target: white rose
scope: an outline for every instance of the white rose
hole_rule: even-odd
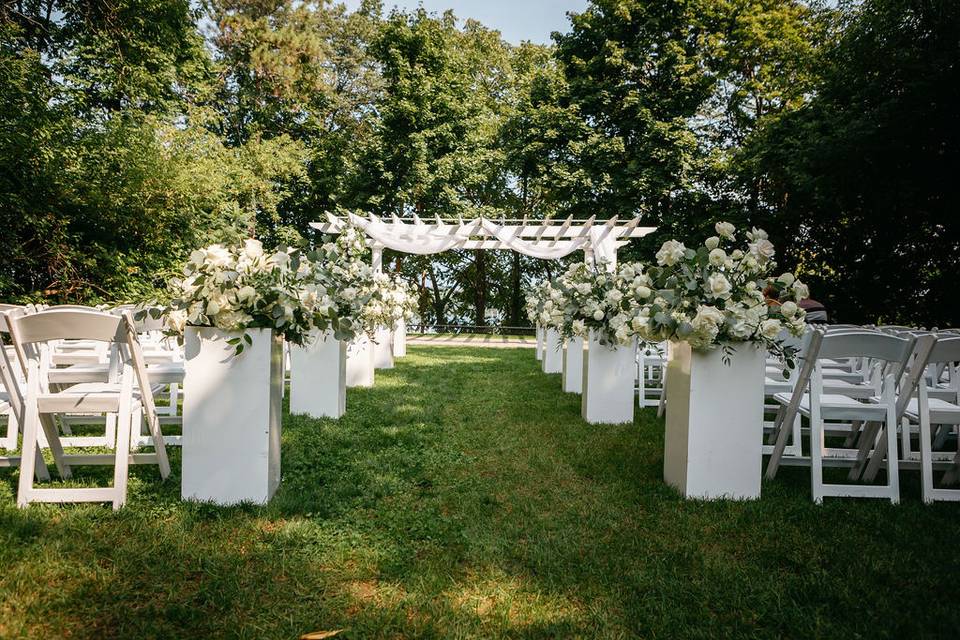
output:
[[[602,310],[598,309],[597,310],[593,312],[592,316],[594,320],[598,321],[602,321],[604,317],[604,313]]]
[[[642,285],[635,288],[635,295],[637,298],[644,299],[649,297],[652,292],[650,288],[646,286]]]
[[[755,257],[760,265],[775,256],[775,249],[773,244],[765,238],[761,238],[748,245],[750,254]]]
[[[221,308],[217,301],[211,300],[206,304],[205,314],[208,316],[214,316],[220,312]]]
[[[236,293],[238,301],[242,304],[248,304],[253,302],[257,296],[256,290],[251,285],[246,285],[239,288]]]
[[[208,263],[215,267],[224,267],[230,264],[232,260],[231,254],[226,248],[221,245],[216,244],[208,247],[204,250],[205,255],[204,258]]]
[[[793,291],[795,299],[799,301],[808,298],[810,293],[808,288],[805,284],[798,280],[793,284]]]
[[[707,284],[707,290],[714,298],[725,299],[730,297],[732,288],[731,283],[723,274],[715,273],[709,276]]]
[[[253,239],[246,239],[244,246],[244,252],[247,257],[251,259],[255,259],[263,255],[263,249],[262,244],[260,241]]]
[[[727,253],[722,249],[718,248],[714,248],[709,252],[708,259],[709,263],[715,266],[723,266],[727,259]]]
[[[735,227],[731,223],[725,222],[717,222],[715,226],[715,230],[721,237],[732,240],[734,237]]]
[[[792,301],[786,301],[781,305],[780,310],[783,316],[789,319],[794,317],[799,309],[796,303]]]
[[[660,250],[656,254],[657,263],[664,266],[672,266],[684,258],[686,248],[681,242],[674,240],[668,240],[662,245]]]
[[[777,278],[778,282],[782,283],[784,285],[789,287],[793,284],[795,280],[795,276],[791,273],[785,272]]]
[[[716,236],[712,236],[706,239],[704,244],[707,249],[712,251],[718,247],[720,243],[720,238]]]
[[[781,321],[774,319],[769,319],[764,321],[760,325],[759,332],[765,339],[772,340],[778,336],[782,329]]]

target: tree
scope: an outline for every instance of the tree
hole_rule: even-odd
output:
[[[689,166],[696,151],[696,140],[686,121],[694,116],[710,94],[714,82],[707,70],[705,50],[703,46],[702,3],[683,0],[594,0],[584,13],[573,15],[571,32],[555,35],[558,58],[563,65],[568,85],[567,100],[583,119],[585,130],[574,142],[577,150],[576,164],[590,179],[582,181],[589,191],[580,196],[580,210],[600,211],[607,215],[632,216],[641,211],[662,218],[668,217],[676,194],[690,189]]]
[[[955,116],[960,93],[960,4],[947,0],[869,0],[849,11],[836,44],[826,48],[817,65],[821,76],[810,104],[772,120],[744,149],[745,179],[762,178],[769,219],[773,221],[789,261],[799,264],[811,282],[814,295],[827,303],[838,319],[851,322],[911,322],[944,326],[960,317],[954,282],[960,263],[960,224],[956,214],[960,201],[953,174],[960,158],[960,127]]]

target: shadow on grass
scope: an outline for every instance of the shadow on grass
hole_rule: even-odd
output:
[[[129,507],[116,514],[101,506],[37,506],[21,512],[12,507],[16,471],[0,471],[0,596],[4,605],[0,626],[4,637],[291,638],[308,631],[347,628],[342,637],[644,637],[938,635],[955,628],[958,564],[948,537],[960,514],[957,505],[921,506],[915,499],[895,508],[881,502],[831,501],[819,508],[810,503],[806,472],[790,469],[764,488],[764,499],[750,503],[685,503],[662,483],[662,424],[650,409],[639,412],[633,425],[589,426],[579,419],[579,396],[561,393],[559,376],[543,376],[530,352],[447,347],[416,349],[392,371],[377,371],[377,387],[348,391],[348,414],[338,421],[285,415],[283,441],[283,483],[267,507],[222,508],[179,501],[179,454],[173,454],[174,477],[160,484],[153,469],[134,469]],[[80,481],[106,482],[106,470],[83,470]],[[915,482],[907,480],[904,493],[917,495]]]

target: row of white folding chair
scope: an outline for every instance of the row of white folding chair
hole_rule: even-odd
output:
[[[845,358],[841,359],[824,359],[821,374],[824,380],[824,393],[864,400],[880,395],[883,369],[875,364],[867,363],[864,358]],[[798,379],[798,372],[785,369],[784,364],[775,358],[770,358],[767,364],[764,393],[765,397],[765,414],[777,415],[782,405],[774,398],[778,394],[792,394]],[[802,427],[801,416],[797,412],[791,424],[789,442],[780,455],[794,457],[802,457]],[[796,338],[785,332],[779,337],[785,345],[797,350],[796,358],[802,359],[814,331],[814,327],[809,327],[802,338]],[[768,437],[762,451],[766,455],[772,453],[775,437],[776,419],[764,421],[764,433]],[[861,332],[868,329],[853,325],[831,326],[820,326],[818,330],[837,335],[847,332]],[[854,425],[834,424],[829,431],[833,436],[839,431],[848,435]]]
[[[173,340],[162,335],[163,321],[159,314],[145,308],[134,319],[141,342],[147,342],[149,346],[144,356],[155,395],[167,394],[167,405],[158,408],[161,423],[182,425],[182,417],[179,412],[181,388],[185,373],[182,350]],[[57,366],[48,372],[47,381],[55,388],[71,384],[104,382],[108,379],[110,354],[106,344],[80,340],[63,340],[51,345],[51,363]],[[98,424],[103,421],[103,417],[73,414],[60,416],[59,424],[64,434],[63,443],[67,446],[100,446],[113,447],[115,439],[115,426],[109,416],[103,436],[73,436],[71,426]],[[57,310],[102,311],[96,308],[77,305],[59,305],[55,306],[29,305],[24,307],[4,306],[8,309],[21,309],[28,314],[43,310]],[[141,311],[138,307],[129,305],[109,310],[114,313]],[[135,444],[149,444],[149,434],[135,434]],[[180,445],[180,435],[166,435],[165,440],[168,445]],[[41,433],[41,443],[46,443]]]
[[[798,464],[811,466],[811,485],[814,501],[821,502],[824,496],[886,497],[896,503],[899,499],[898,456],[896,452],[898,416],[902,414],[910,394],[910,387],[920,375],[909,376],[898,397],[897,385],[912,354],[922,370],[935,338],[927,335],[918,339],[891,335],[872,330],[828,332],[819,329],[811,334],[796,385],[792,393],[780,393],[775,396],[782,409],[778,414],[773,451],[768,462],[766,477],[773,478],[781,464]],[[867,358],[875,364],[884,363],[879,396],[864,400],[827,392],[823,361],[850,358]],[[824,465],[851,467],[850,477],[854,479],[867,461],[871,464],[880,464],[887,450],[894,451],[893,455],[887,457],[887,482],[883,486],[826,483],[823,474]],[[787,458],[782,455],[797,412],[809,420],[810,455]],[[849,437],[842,447],[826,447],[826,437],[832,434],[829,424],[838,421],[852,426],[852,435],[859,435],[859,447]]]
[[[669,345],[668,341],[655,344],[639,344],[637,351],[637,394],[639,407],[659,407],[661,403],[665,401],[664,394],[665,394],[664,385]]]
[[[128,305],[108,310],[114,314],[128,311],[135,315],[134,320],[141,345],[147,343],[144,356],[149,376],[155,395],[167,394],[167,406],[158,407],[161,424],[183,424],[178,410],[182,384],[185,374],[182,351],[173,340],[162,335],[163,319],[157,315],[151,314],[149,309]],[[109,375],[108,362],[111,354],[106,353],[105,346],[87,341],[61,341],[56,347],[52,360],[53,365],[60,365],[49,372],[48,379],[51,384],[58,385],[104,382]],[[91,417],[73,415],[61,417],[61,423],[68,437],[64,439],[64,444],[84,446],[100,444],[109,447],[114,446],[115,428],[110,418],[103,437],[74,437],[70,435],[70,426],[90,423]],[[94,308],[74,305],[61,305],[45,308],[59,310],[98,310]],[[179,445],[182,440],[180,435],[166,435],[165,440],[168,445]],[[145,444],[149,442],[149,434],[136,434],[134,444]]]
[[[943,483],[949,485],[960,481],[960,387],[958,368],[960,361],[960,335],[950,332],[946,333],[922,331],[911,335],[933,335],[936,340],[923,369],[917,371],[916,391],[907,399],[901,415],[899,455],[902,467],[913,468],[920,464],[924,501],[929,502],[936,500],[960,500],[960,489],[934,488],[933,470],[944,470]],[[864,479],[872,480],[881,466],[877,459],[871,459],[863,474]],[[884,329],[890,333],[901,335],[908,333],[897,327]],[[957,442],[956,451],[940,451],[951,442]],[[917,438],[919,451],[913,449],[913,437]]]
[[[5,317],[13,343],[27,360],[27,390],[23,400],[23,441],[17,505],[23,506],[34,501],[71,502],[110,501],[116,509],[125,503],[128,464],[157,464],[164,479],[170,471],[142,352],[130,313],[114,315],[92,310],[47,310],[32,314],[6,312]],[[63,340],[90,340],[112,345],[111,376],[107,382],[73,384],[53,391],[45,377],[52,367],[50,357],[53,345]],[[116,447],[113,454],[66,454],[51,417],[70,412],[103,413],[115,416],[118,424]],[[43,429],[61,477],[71,477],[71,466],[91,464],[114,464],[113,488],[36,488],[32,482],[40,449],[39,430]],[[138,432],[144,420],[151,435],[154,453],[131,453],[131,435]]]

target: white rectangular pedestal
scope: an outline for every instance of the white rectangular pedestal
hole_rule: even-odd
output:
[[[185,366],[182,451],[182,497],[225,505],[246,502],[264,504],[272,497],[280,481],[281,400],[283,342],[266,329],[251,329],[246,332],[253,340],[240,355],[234,356],[234,348],[225,341],[241,334],[224,332],[214,328],[187,327],[185,333]]]
[[[362,387],[372,387],[374,383],[375,371],[373,358],[374,354],[372,342],[366,334],[361,334],[348,344],[346,366],[346,384],[347,388]]]
[[[584,338],[574,337],[567,340],[564,350],[563,363],[563,391],[570,393],[582,393],[584,355]]]
[[[542,364],[543,372],[549,374],[562,373],[562,341],[559,333],[556,329],[548,328],[545,331],[544,350]]]
[[[536,357],[537,361],[542,361],[543,357],[544,339],[544,330],[542,326],[537,325],[535,330],[536,334]]]
[[[378,327],[375,337],[375,342],[373,345],[374,368],[378,369],[390,369],[394,368],[392,337],[392,333],[391,329],[384,327]]]
[[[583,372],[582,395],[581,407],[583,420],[592,424],[620,424],[633,422],[634,413],[634,388],[636,367],[634,346],[618,346],[601,344],[596,333],[591,330],[585,357]]]
[[[296,414],[305,414],[317,418],[323,417],[340,418],[345,411],[346,399],[346,344],[335,338],[331,331],[322,332],[314,331],[304,346],[290,345],[291,361],[290,412]]]
[[[392,353],[394,358],[401,358],[406,356],[406,325],[404,321],[400,321],[395,325],[393,335],[393,349]]]
[[[765,351],[749,343],[736,343],[728,365],[722,362],[722,350],[692,351],[688,343],[671,343],[668,365],[664,475],[665,481],[689,498],[708,499],[751,499],[760,497],[762,457]]]

